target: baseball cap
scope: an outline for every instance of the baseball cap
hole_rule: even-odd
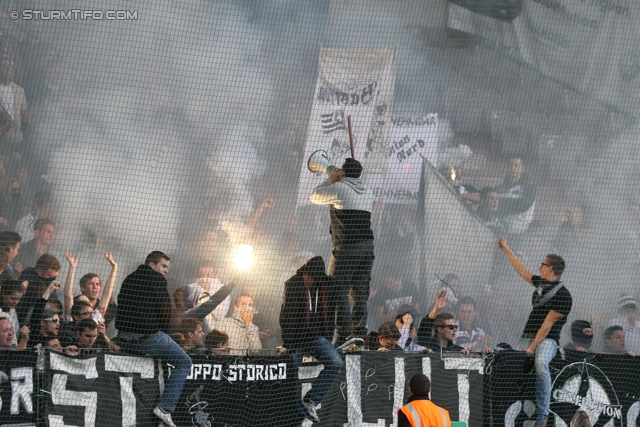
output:
[[[56,310],[51,308],[45,308],[42,313],[42,317],[41,318],[42,320],[50,318],[54,316],[55,315],[60,315],[62,312],[60,310]]]
[[[622,295],[619,299],[617,305],[619,311],[621,311],[627,308],[637,308],[637,304],[635,300],[632,296],[628,295]]]

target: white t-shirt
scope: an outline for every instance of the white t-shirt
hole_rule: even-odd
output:
[[[12,88],[10,84],[5,86],[0,84],[0,94],[2,97],[4,102],[4,106],[6,107],[8,113],[12,120],[15,120],[15,103],[14,94]]]

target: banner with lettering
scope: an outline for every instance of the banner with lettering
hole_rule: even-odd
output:
[[[626,355],[607,355],[567,351],[565,358],[555,357],[550,366],[552,384],[549,425],[562,426],[616,426],[637,427],[640,410],[640,360]],[[509,427],[528,425],[535,423],[535,385],[536,377],[533,363],[525,364],[526,355],[522,352],[498,355],[487,361],[487,374],[485,378],[484,403],[484,426],[499,425]]]
[[[73,426],[83,427],[112,426],[157,425],[157,419],[152,412],[159,398],[158,368],[153,359],[109,353],[90,355],[71,358],[54,352],[49,352],[47,379],[49,393],[45,394],[45,418],[47,425],[52,427]]]
[[[305,149],[299,184],[297,206],[311,205],[309,197],[314,188],[327,178],[323,173],[312,174],[307,168],[307,160],[312,153],[318,150],[326,150],[330,162],[339,168],[346,158],[351,156],[347,118],[351,116],[355,158],[363,164],[364,175],[384,173],[387,165],[387,155],[388,133],[393,106],[396,65],[396,48],[364,49],[338,49],[320,48],[318,75],[307,133]]]
[[[389,145],[387,151],[387,162],[386,175],[380,175],[380,179],[369,183],[377,199],[382,197],[386,203],[401,204],[417,204],[422,162],[422,156],[426,157],[432,165],[437,166],[437,136],[438,118],[437,114],[430,114],[423,117],[393,117],[392,122]]]
[[[37,405],[34,394],[36,381],[35,370],[37,354],[33,351],[11,351],[5,350],[0,352],[0,425],[5,426],[19,425],[25,427],[36,425],[37,411]]]
[[[636,108],[640,94],[640,51],[637,47],[640,43],[640,3],[634,0],[532,0],[523,2],[522,14],[511,23],[501,21],[477,14],[454,4],[449,4],[448,25],[454,29],[474,34],[496,42],[512,55],[527,62],[544,74],[590,95],[599,100],[636,114]]]
[[[366,427],[389,426],[397,425],[397,412],[409,399],[408,382],[411,376],[416,373],[423,373],[432,380],[431,398],[434,403],[448,410],[452,420],[465,420],[470,425],[482,425],[483,363],[482,357],[462,357],[458,354],[441,355],[411,354],[400,352],[383,353],[376,351],[345,354],[345,369],[336,380],[318,412],[321,421],[313,426],[351,426]],[[300,371],[303,390],[312,381],[319,371],[301,367]]]
[[[193,364],[177,407],[173,415],[174,422],[178,425],[197,426],[213,425],[218,426],[299,426],[303,418],[295,408],[301,401],[297,367],[290,356],[274,357],[233,357],[204,354],[190,353]]]

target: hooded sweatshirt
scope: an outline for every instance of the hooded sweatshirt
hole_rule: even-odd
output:
[[[223,319],[229,307],[230,303],[229,296],[235,285],[231,284],[224,285],[217,279],[206,279],[213,282],[211,288],[213,295],[211,295],[202,287],[197,282],[189,285],[184,290],[183,295],[185,310],[183,313],[183,318],[195,318],[203,321],[203,330],[205,334],[217,327],[217,323]]]
[[[344,178],[339,182],[335,183],[329,178],[315,188],[310,197],[311,201],[316,204],[330,204],[330,232],[334,246],[359,243],[368,240],[373,240],[374,236],[371,227],[371,213],[374,201],[374,194],[364,183],[361,178]]]
[[[280,316],[280,323],[284,348],[298,348],[314,342],[318,337],[324,337],[330,340],[332,333],[328,313],[328,294],[331,283],[331,278],[324,273],[325,267],[323,259],[318,256],[311,259],[297,271],[295,275],[285,282],[284,300],[282,306]],[[305,287],[303,276],[305,272],[314,278],[314,285]]]

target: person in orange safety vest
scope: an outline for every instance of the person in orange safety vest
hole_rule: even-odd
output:
[[[439,407],[431,402],[429,398],[429,394],[431,386],[430,380],[426,375],[418,373],[413,375],[409,381],[409,389],[410,397],[406,405],[399,409],[398,414],[398,427],[451,427],[451,422],[449,412],[445,409]]]

